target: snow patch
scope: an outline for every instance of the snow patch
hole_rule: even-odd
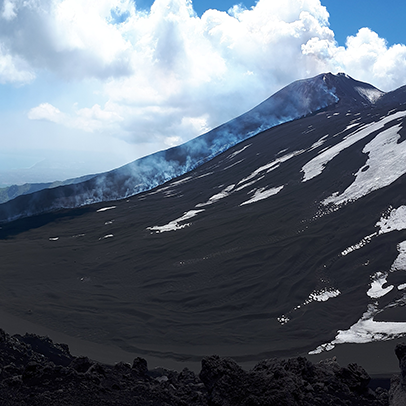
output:
[[[112,206],[108,207],[102,208],[98,210],[96,211],[98,212],[103,212],[109,210],[111,210],[116,208],[116,206]]]
[[[406,322],[378,322],[374,321],[374,316],[379,312],[375,305],[369,305],[367,310],[363,315],[361,319],[347,330],[338,330],[336,337],[332,342],[321,345],[308,354],[315,354],[333,349],[337,344],[354,343],[367,343],[377,341],[385,341],[394,339],[406,335]]]
[[[388,215],[382,216],[380,220],[376,223],[376,227],[380,227],[379,234],[387,233],[393,231],[398,231],[406,229],[406,206],[401,206],[396,209],[392,209]]]
[[[328,162],[329,162],[341,152],[372,133],[381,129],[388,123],[406,115],[406,112],[398,112],[379,121],[371,124],[347,136],[344,140],[321,153],[303,166],[301,172],[304,172],[303,182],[310,180],[322,173]],[[351,127],[347,127],[346,130],[350,128]]]
[[[189,176],[177,181],[171,182],[169,186],[175,186],[185,183],[193,178],[191,177],[193,176]]]
[[[335,348],[335,345],[330,343],[326,343],[319,346],[314,350],[309,352],[308,354],[311,355],[319,354],[325,351],[329,351]]]
[[[237,191],[239,191],[243,189],[252,185],[258,181],[264,178],[266,176],[262,176],[250,182],[246,183],[245,183],[241,186],[235,189]]]
[[[368,296],[374,299],[379,298],[384,296],[391,291],[394,287],[395,286],[391,285],[383,289],[383,285],[387,283],[387,278],[388,274],[383,272],[376,272],[371,278],[371,286],[367,293]]]
[[[312,292],[309,296],[309,301],[313,301],[324,302],[332,298],[334,298],[340,295],[342,293],[337,289],[326,288],[324,289],[320,289],[322,290]]]
[[[378,322],[374,321],[371,311],[367,311],[359,321],[347,330],[339,330],[337,335],[331,344],[358,343],[365,343],[377,341],[384,341],[394,339],[406,334],[406,322]]]
[[[283,325],[289,322],[290,320],[287,316],[283,315],[277,318],[277,319],[280,324]]]
[[[356,200],[374,191],[389,185],[406,173],[406,142],[398,143],[400,136],[398,133],[402,125],[396,125],[380,133],[369,143],[364,148],[362,152],[369,155],[367,162],[355,175],[355,181],[340,195],[334,194],[321,202],[325,205],[332,203],[338,205]]]
[[[383,289],[383,285],[387,283],[388,272],[376,272],[371,278],[371,283],[367,295],[374,300],[374,304],[369,304],[367,310],[358,321],[347,330],[338,330],[337,334],[334,340],[329,343],[323,344],[308,354],[316,354],[333,349],[337,344],[352,343],[366,343],[376,341],[382,341],[395,339],[406,335],[406,322],[388,322],[382,321],[376,322],[373,317],[382,311],[378,306],[377,299],[381,298],[394,289],[393,284]],[[400,270],[406,270],[406,240],[397,245],[399,255],[395,260],[391,267],[390,272],[394,272]],[[390,308],[398,305],[398,302],[404,305],[404,298],[399,301],[393,302],[383,308]],[[406,283],[398,285],[397,289],[402,290],[406,289]]]
[[[344,131],[343,132],[355,127],[359,127],[361,123],[357,122],[358,123],[355,123],[348,125]],[[334,137],[339,134],[341,134],[339,133],[335,135],[334,136]],[[346,136],[345,139],[347,138]]]
[[[227,157],[228,159],[232,159],[233,158],[237,155],[242,152],[246,149],[252,145],[253,144],[250,144],[243,147],[243,148],[239,150],[234,152]]]
[[[306,151],[302,150],[298,150],[300,151],[295,151],[275,159],[275,160],[265,165],[260,167],[250,174],[250,175],[238,182],[238,186],[239,185],[248,181],[252,179],[258,175],[262,172],[266,171],[268,173],[274,170],[279,167],[280,164]]]
[[[355,90],[363,97],[371,103],[374,103],[385,93],[381,91],[380,90],[371,88],[371,89],[360,87],[355,87]]]
[[[399,244],[398,244],[397,248],[399,253],[398,257],[395,260],[391,267],[391,272],[393,272],[401,270],[406,270],[406,241],[404,241]]]
[[[323,145],[328,137],[328,134],[321,138],[313,144],[311,146],[308,151],[311,151]]]
[[[223,169],[223,171],[225,171],[244,161],[244,159],[240,159],[242,160],[239,160],[235,162],[234,162]]]
[[[219,193],[214,195],[211,197],[210,197],[208,201],[204,203],[200,203],[195,206],[196,207],[203,207],[214,203],[228,196],[229,196],[230,192],[234,189],[235,185],[233,184],[228,186]]]
[[[288,314],[292,313],[297,310],[313,302],[325,302],[340,295],[342,293],[338,289],[331,287],[327,287],[317,290],[313,291],[308,297],[302,304],[297,306],[291,310]],[[290,320],[287,315],[282,315],[276,319],[282,324],[287,324]]]
[[[282,185],[283,186],[273,188],[266,190],[266,188],[261,188],[256,190],[254,196],[250,199],[240,204],[240,206],[250,204],[267,198],[277,194],[278,193],[282,190],[284,186]]]
[[[194,217],[199,213],[204,211],[204,209],[200,210],[193,210],[186,212],[183,216],[179,218],[174,220],[167,224],[162,226],[157,226],[149,227],[146,229],[159,233],[173,231],[174,231],[190,226],[190,223],[180,224],[182,222]]]
[[[352,252],[361,248],[367,244],[372,240],[372,238],[378,235],[377,233],[373,233],[363,238],[360,242],[345,249],[340,253],[342,254],[340,255],[345,256]]]

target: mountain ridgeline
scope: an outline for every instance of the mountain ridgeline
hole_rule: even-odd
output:
[[[150,155],[112,171],[89,177],[85,182],[81,179],[69,181],[58,187],[45,185],[24,185],[24,187],[12,187],[2,190],[2,200],[6,202],[0,205],[0,222],[5,222],[41,213],[45,213],[63,208],[73,208],[98,202],[122,199],[153,188],[196,168],[240,142],[277,125],[314,113],[329,106],[360,109],[366,108],[380,101],[383,93],[369,84],[356,81],[344,74],[333,75],[329,73],[319,75],[314,78],[296,81],[278,92],[250,111],[182,145]]]

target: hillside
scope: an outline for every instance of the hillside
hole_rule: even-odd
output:
[[[17,317],[87,341],[120,348],[134,354],[184,362],[199,362],[204,355],[232,356],[237,362],[256,361],[265,357],[286,356],[331,350],[347,343],[379,342],[398,338],[406,333],[405,309],[406,267],[405,129],[406,101],[404,88],[385,94],[365,85],[359,90],[359,83],[343,75],[325,75],[320,78],[334,81],[339,101],[303,117],[274,127],[243,141],[187,173],[156,188],[125,199],[43,214],[3,224],[0,232],[2,256],[1,285],[2,309]],[[41,205],[59,188],[30,195]],[[112,178],[105,185],[115,188],[125,185]]]
[[[33,185],[26,185],[15,190],[15,186],[2,191],[3,201],[14,199],[12,203],[0,204],[0,222],[52,211],[62,208],[72,208],[103,201],[122,199],[153,188],[198,167],[238,143],[274,126],[311,114],[328,106],[337,105],[361,109],[372,105],[383,95],[381,91],[368,84],[356,81],[344,74],[333,75],[329,73],[319,75],[313,78],[300,80],[284,88],[248,112],[182,145],[144,157],[112,171],[93,176],[88,180],[81,178],[69,180],[59,187],[53,187]]]

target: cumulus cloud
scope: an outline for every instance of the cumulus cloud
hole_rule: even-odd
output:
[[[47,120],[56,123],[62,124],[66,121],[66,117],[60,110],[48,103],[44,103],[30,110],[28,114],[28,118],[34,120]]]
[[[0,41],[0,84],[11,83],[21,84],[25,84],[30,82],[35,79],[35,74],[33,70],[29,66],[24,59],[18,56],[14,56],[7,52],[7,50],[4,45]]]
[[[86,77],[94,77],[103,78],[128,74],[130,69],[128,47],[127,42],[113,23],[112,10],[120,11],[122,7],[130,7],[131,1],[111,0],[91,0],[84,2],[76,0],[3,0],[3,10],[0,20],[0,43],[3,43],[12,57],[19,57],[35,70],[45,69],[56,72],[64,79],[82,79]]]
[[[45,120],[71,128],[78,129],[87,132],[93,132],[97,131],[104,132],[108,129],[112,129],[116,123],[122,121],[123,119],[112,107],[110,103],[106,103],[104,110],[97,104],[90,108],[76,109],[75,114],[69,114],[63,113],[56,107],[48,103],[43,103],[28,112],[28,118],[31,120]]]
[[[385,90],[391,90],[406,83],[406,46],[402,44],[397,44],[388,48],[386,41],[378,36],[379,35],[368,28],[362,28],[356,35],[348,37],[345,49],[339,48],[335,57],[339,65],[356,77],[361,77],[365,80],[375,84]]]
[[[16,18],[15,7],[15,3],[11,0],[4,0],[2,13],[2,17],[7,20],[12,20],[15,16]]]
[[[355,78],[368,82],[386,91],[392,90],[406,83],[406,46],[403,44],[396,44],[390,47],[387,46],[387,42],[376,33],[366,27],[360,29],[356,35],[347,37],[346,47],[337,47],[335,43],[315,37],[302,46],[303,53],[312,57],[317,60],[321,67],[335,71],[344,71]]]
[[[339,47],[329,26],[329,13],[319,0],[289,0],[282,2],[260,0],[250,10],[236,4],[228,13],[208,9],[200,18],[195,14],[191,0],[156,0],[148,12],[137,9],[133,0],[3,0],[0,17],[0,82],[28,83],[44,71],[51,72],[62,80],[79,83],[90,78],[97,82],[99,98],[107,101],[63,112],[49,101],[32,108],[29,113],[29,119],[48,120],[63,126],[88,132],[107,131],[114,136],[132,143],[155,143],[158,149],[184,142],[244,112],[292,81],[327,71],[343,71],[358,79],[367,81],[384,90],[390,90],[406,83],[406,46],[400,44],[389,47],[380,36],[366,27],[347,39],[346,47]],[[73,103],[80,101],[81,94],[79,90]]]

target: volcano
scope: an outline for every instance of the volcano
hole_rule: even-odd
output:
[[[396,339],[406,334],[406,175],[406,87],[387,93],[342,74],[324,74],[288,86],[249,112],[182,146],[158,153],[84,182],[20,196],[0,206],[1,219],[0,240],[2,262],[0,287],[2,310],[16,318],[84,340],[142,355],[185,362],[198,362],[203,356],[215,353],[241,362],[259,360],[265,357],[326,353],[347,343],[362,345]]]
[[[182,145],[144,157],[115,170],[97,175],[67,180],[59,186],[57,181],[53,184],[26,184],[21,187],[13,186],[1,191],[0,202],[14,201],[9,204],[0,204],[0,221],[7,221],[64,208],[72,208],[97,202],[122,199],[153,188],[198,167],[238,143],[276,125],[302,117],[338,102],[349,105],[369,105],[383,93],[368,84],[355,81],[343,74],[335,76],[331,74],[322,74],[310,79],[297,81],[278,92],[250,111]],[[34,193],[45,188],[46,192]],[[25,196],[17,199],[20,194]]]

